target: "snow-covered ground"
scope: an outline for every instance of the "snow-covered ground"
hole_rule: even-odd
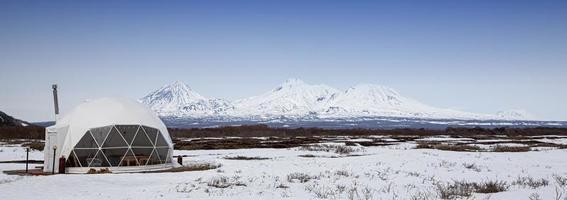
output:
[[[538,196],[542,199],[555,199],[557,195],[562,194],[562,199],[567,197],[566,186],[556,181],[557,177],[567,178],[567,149],[558,149],[524,152],[505,153],[485,152],[457,152],[428,149],[414,149],[415,143],[401,143],[397,145],[377,147],[351,147],[356,151],[349,154],[338,154],[333,151],[314,151],[310,148],[214,150],[176,151],[174,155],[189,155],[185,158],[185,164],[198,163],[217,163],[223,165],[219,168],[205,171],[179,172],[175,173],[68,175],[38,176],[16,176],[0,175],[0,200],[15,199],[413,199],[440,199],[438,185],[461,181],[481,183],[489,181],[506,181],[507,191],[487,194],[473,193],[471,199],[528,199]],[[0,150],[0,161],[21,159],[26,154],[20,146],[2,146]],[[519,180],[528,180],[547,180],[547,185],[536,187],[513,183]],[[268,158],[263,160],[230,160],[224,158],[237,156]],[[0,170],[23,168],[25,164],[0,164]],[[34,150],[31,154],[31,159],[42,159],[42,153]],[[327,147],[340,144],[326,145]]]

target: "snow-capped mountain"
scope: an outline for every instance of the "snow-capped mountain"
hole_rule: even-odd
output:
[[[233,101],[204,97],[191,89],[183,83],[178,81],[152,92],[139,100],[162,116],[170,116],[194,118],[252,119],[274,119],[278,118],[309,119],[348,119],[364,117],[394,117],[440,119],[490,120],[520,120],[531,119],[527,113],[518,111],[512,111],[500,112],[494,115],[486,114],[479,114],[433,107],[422,103],[418,101],[401,95],[393,89],[388,87],[369,84],[360,84],[343,91],[324,85],[314,85],[308,84],[298,79],[289,79],[279,86],[270,91],[260,95]]]
[[[366,84],[359,84],[344,91],[333,95],[323,108],[322,117],[378,117],[382,116],[395,117],[430,118],[438,118],[473,119],[494,119],[494,116],[470,113],[446,109],[432,107],[410,98],[401,95],[393,89],[388,87],[378,85]]]
[[[179,81],[177,81],[169,85],[166,85],[142,98],[139,101],[147,105],[161,116],[176,116],[199,117],[217,115],[221,115],[227,111],[234,108],[230,102],[222,99],[207,98],[194,91],[184,83]]]
[[[272,90],[261,95],[247,98],[235,101],[235,105],[236,109],[231,114],[235,116],[248,116],[271,117],[279,116],[294,117],[300,117],[309,115],[319,111],[319,107],[325,102],[334,94],[339,91],[326,85],[310,85],[298,79],[289,79],[279,86]]]
[[[400,95],[394,90],[390,88],[382,86],[366,84],[359,84],[342,92],[332,95],[323,107],[324,108],[323,113],[330,116],[337,115],[373,115],[391,116],[410,115],[416,115],[416,112],[423,110],[426,106],[410,99],[408,99]]]
[[[534,118],[532,115],[527,112],[528,111],[515,109],[514,110],[510,110],[500,111],[496,113],[497,116],[502,119],[508,119],[527,120],[533,120]]]

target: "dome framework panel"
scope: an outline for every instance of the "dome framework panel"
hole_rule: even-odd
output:
[[[121,136],[125,139],[126,143],[129,145],[131,144],[139,128],[139,125],[115,125],[116,129],[120,132]]]
[[[97,148],[99,147],[95,140],[92,136],[90,132],[91,131],[87,131],[75,146],[75,148]]]
[[[90,131],[96,142],[97,142],[98,146],[102,146],[103,144],[103,143],[111,130],[113,126],[105,126],[101,127],[95,128],[90,129]]]
[[[102,148],[117,147],[123,147],[127,148],[128,146],[128,145],[120,133],[118,129],[115,128],[114,125],[112,129],[106,138]]]
[[[155,146],[153,144],[147,135],[145,131],[141,128],[140,128],[137,133],[134,139],[131,144],[132,147],[151,147]]]

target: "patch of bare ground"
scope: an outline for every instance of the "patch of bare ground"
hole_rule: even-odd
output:
[[[478,151],[489,152],[523,152],[531,150],[534,147],[557,148],[567,148],[566,144],[557,144],[550,142],[537,141],[531,137],[518,136],[510,137],[503,135],[496,135],[488,136],[482,135],[462,137],[460,136],[448,136],[453,140],[441,141],[415,141],[418,139],[422,139],[426,136],[401,136],[388,136],[389,141],[382,139],[362,136],[350,137],[352,139],[367,139],[370,141],[345,141],[345,136],[327,136],[323,137],[319,136],[307,137],[287,137],[249,138],[208,138],[194,139],[174,138],[175,148],[179,150],[216,149],[232,149],[255,148],[285,148],[302,147],[308,145],[319,143],[335,143],[344,142],[344,146],[353,147],[378,146],[385,146],[397,144],[405,142],[417,142],[416,148],[421,149],[435,149],[449,151],[453,151],[474,152]],[[490,149],[482,149],[477,145],[483,145],[498,146]],[[510,144],[516,144],[519,146],[510,146]],[[482,138],[480,141],[473,138]]]
[[[301,155],[297,155],[300,157],[309,158],[314,158],[318,157],[318,156],[311,154],[305,154]]]
[[[350,154],[337,156],[333,155],[329,156],[325,155],[318,155],[308,154],[304,154],[302,155],[298,155],[298,157],[307,158],[338,158],[353,157],[366,156],[366,154]]]
[[[341,145],[327,144],[309,144],[307,145],[303,145],[299,147],[299,150],[308,151],[314,151],[333,152],[339,154],[349,154],[355,152],[363,151],[362,147],[357,147]]]
[[[477,152],[526,152],[531,151],[533,147],[541,147],[558,148],[560,149],[567,148],[567,145],[560,144],[548,143],[536,141],[528,141],[511,139],[507,138],[506,140],[498,141],[485,142],[469,141],[465,142],[459,141],[460,142],[450,141],[439,142],[437,141],[418,141],[415,149],[434,149],[448,151]],[[495,145],[491,148],[485,149],[475,145]],[[523,145],[521,146],[510,146],[510,144]]]
[[[429,136],[448,135],[459,137],[464,137],[489,138],[500,135],[511,137],[523,137],[530,136],[553,135],[562,136],[567,135],[567,128],[548,128],[544,127],[526,128],[482,128],[478,127],[472,128],[459,128],[449,127],[444,130],[422,129],[416,129],[406,128],[383,130],[385,129],[333,129],[311,128],[273,128],[266,125],[246,125],[244,126],[231,126],[215,128],[192,128],[188,129],[176,128],[172,128],[168,129],[172,137],[179,138],[219,137],[295,137],[300,136],[304,137],[323,136],[365,136],[376,135],[398,137],[403,141],[415,139],[415,137]],[[41,135],[43,138],[43,131]]]
[[[528,146],[511,146],[497,145],[491,150],[494,152],[526,152],[530,151],[530,147]]]
[[[513,144],[524,145],[530,147],[546,147],[563,148],[567,148],[567,145],[544,142],[538,141],[533,138],[525,137],[511,137],[509,138],[503,138],[506,139],[500,141],[496,139],[497,140],[487,141],[481,141],[483,140],[473,142],[474,144],[491,145],[498,145],[504,143]],[[547,139],[553,140],[551,139],[560,139],[557,137],[551,137]]]
[[[365,141],[361,142],[345,141],[345,145],[348,146],[363,146],[367,147],[372,146],[385,146],[394,145],[398,143],[399,142],[388,142],[377,140],[379,141],[374,140],[376,141]]]
[[[445,144],[433,142],[419,142],[415,148],[418,149],[434,149],[448,151],[452,151],[471,152],[475,152],[483,150],[480,147],[471,145],[463,144]]]
[[[224,157],[224,159],[231,160],[267,160],[271,158],[261,157],[256,157],[240,156],[235,156],[229,157],[231,156],[226,156],[228,157]]]
[[[269,143],[268,141],[255,138],[228,138],[211,140],[207,139],[196,139],[188,141],[174,140],[175,145],[174,148],[181,150],[189,150],[204,149],[208,150],[213,149],[231,149],[254,148],[290,148],[300,146],[306,144],[319,142],[322,139],[314,137],[306,137],[302,138],[293,137],[289,138],[272,138]]]
[[[145,172],[143,173],[153,173],[172,172],[177,172],[196,171],[201,171],[215,169],[219,168],[223,165],[216,163],[193,163],[178,167],[177,167],[169,169],[155,171],[151,171]]]

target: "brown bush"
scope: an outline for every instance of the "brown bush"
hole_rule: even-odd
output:
[[[0,139],[44,139],[45,137],[45,129],[46,128],[37,126],[29,125],[31,126],[23,127],[0,127]]]
[[[416,147],[416,149],[434,149],[448,151],[461,151],[465,152],[476,151],[481,151],[481,148],[477,146],[467,145],[455,145],[445,144],[427,143],[419,143]]]
[[[492,151],[497,152],[525,152],[530,151],[530,147],[524,146],[510,146],[496,145],[492,150]]]
[[[506,191],[508,188],[508,186],[506,182],[502,181],[487,181],[489,182],[485,182],[477,184],[476,183],[474,184],[475,192],[480,193],[494,193]]]
[[[26,143],[21,146],[25,147],[29,147],[29,148],[34,150],[43,151],[44,147],[44,142],[28,142],[30,143]]]

